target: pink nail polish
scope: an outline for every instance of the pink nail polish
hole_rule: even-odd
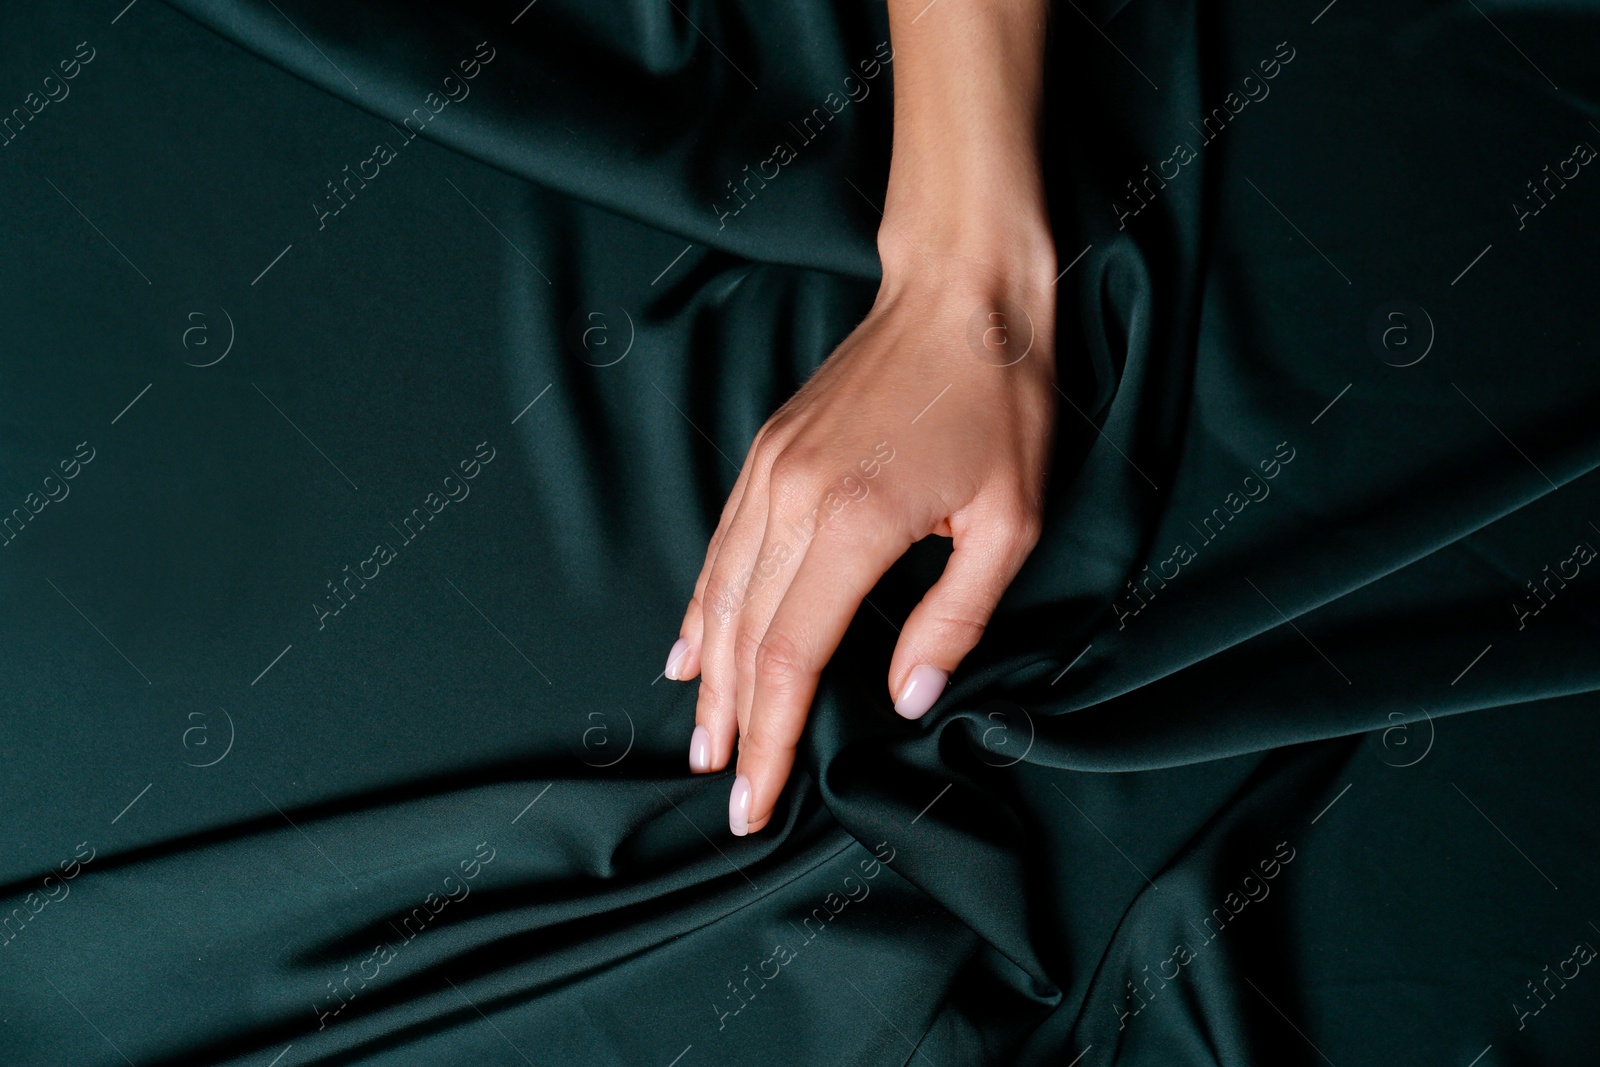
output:
[[[693,730],[689,754],[689,762],[691,770],[697,772],[706,772],[711,770],[711,740],[708,731],[702,726],[697,725]]]
[[[895,712],[908,719],[919,719],[928,712],[941,694],[948,679],[947,673],[929,664],[919,664],[911,672],[895,703]]]
[[[688,641],[680,637],[671,647],[664,672],[664,676],[669,680],[675,681],[680,680],[679,671],[684,656],[688,649]]]
[[[745,836],[748,832],[748,819],[752,793],[750,781],[745,775],[736,776],[730,795],[729,806],[729,822],[731,832],[737,836]]]

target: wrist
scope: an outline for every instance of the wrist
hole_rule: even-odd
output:
[[[1050,293],[1058,272],[1056,249],[1044,209],[1004,212],[952,209],[948,205],[938,212],[885,214],[877,239],[885,289],[893,289],[930,280],[997,297],[1028,297],[1031,304]]]
[[[1031,147],[1012,143],[1005,152],[974,151],[933,153],[897,146],[891,164],[877,244],[885,278],[951,259],[984,266],[999,277],[1025,284],[1051,284],[1056,277],[1055,251],[1040,167]]]
[[[1047,392],[1055,376],[1055,327],[1056,323],[1055,258],[1047,230],[1041,227],[1024,235],[1012,220],[1014,240],[1000,241],[992,230],[972,239],[915,247],[885,226],[891,236],[882,241],[889,249],[873,314],[907,314],[927,322],[953,343],[924,352],[904,351],[906,357],[918,360],[953,360],[953,365],[981,375],[983,367],[1015,368],[1003,377],[1015,386],[1036,383]]]

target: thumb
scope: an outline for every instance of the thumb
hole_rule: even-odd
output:
[[[908,618],[892,658],[889,676],[890,691],[896,712],[908,719],[922,718],[941,695],[951,672],[978,643],[999,601],[1039,539],[1038,515],[1024,508],[991,509],[965,522],[960,515],[952,518],[953,551],[939,580],[933,585]]]

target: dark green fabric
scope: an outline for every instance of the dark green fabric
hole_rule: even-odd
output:
[[[729,775],[687,775],[695,687],[655,680],[750,437],[871,305],[894,76],[882,6],[673,1],[332,5],[300,0],[116,1],[0,9],[0,345],[0,557],[4,819],[0,1061],[6,1064],[1150,1064],[1592,1064],[1597,1036],[1596,705],[1597,391],[1593,311],[1600,133],[1600,13],[1559,3],[1062,3],[1055,8],[1045,149],[1061,265],[1060,298],[1061,433],[1044,540],[936,711],[913,725],[891,713],[884,678],[897,625],[942,563],[940,546],[923,543],[881,583],[824,679],[792,782],[770,828],[743,840],[724,830]],[[780,143],[795,155],[747,204],[728,191]]]

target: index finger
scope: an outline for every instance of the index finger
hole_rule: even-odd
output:
[[[704,634],[704,599],[706,587],[720,549],[750,481],[755,463],[755,450],[765,432],[764,427],[752,442],[711,537],[690,600],[680,624],[680,636],[670,648],[663,676],[674,681],[690,681],[700,673]]]
[[[865,595],[909,546],[911,541],[877,531],[864,538],[824,527],[808,548],[756,651],[753,696],[748,728],[740,739],[736,778],[730,795],[729,816],[731,832],[740,836],[766,826],[793,765],[796,749],[824,666],[836,650]]]

